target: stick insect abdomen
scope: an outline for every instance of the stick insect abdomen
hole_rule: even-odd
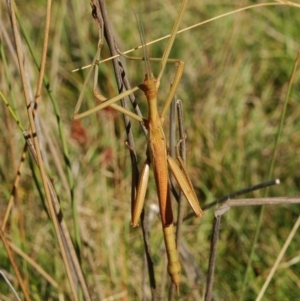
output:
[[[151,150],[153,168],[159,202],[162,221],[163,227],[169,226],[173,221],[172,211],[169,193],[168,174],[168,168],[166,158],[167,158],[166,149],[166,144],[164,134],[162,130],[161,126],[153,128],[149,123],[149,130],[148,134],[150,150]]]
[[[149,125],[148,131],[149,146],[151,151],[154,174],[159,202],[162,225],[167,256],[168,258],[168,272],[178,291],[179,287],[181,270],[178,253],[177,251],[173,221],[173,216],[170,195],[168,178],[167,151],[165,137],[161,125],[154,127],[153,128],[151,122]]]

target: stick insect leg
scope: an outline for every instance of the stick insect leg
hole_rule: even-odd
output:
[[[172,34],[169,40],[171,39],[172,39],[172,44],[169,42],[162,58],[149,58],[141,57],[129,56],[120,51],[115,41],[115,48],[117,53],[122,56],[129,60],[138,60],[142,61],[146,60],[151,61],[160,61],[162,67],[159,75],[157,79],[157,88],[159,88],[160,83],[160,79],[162,75],[162,71],[164,70],[166,63],[175,63],[177,64],[177,68],[173,83],[171,88],[169,92],[163,108],[161,115],[162,123],[163,121],[166,113],[176,92],[178,86],[180,82],[184,69],[184,62],[178,59],[168,59],[166,55],[166,54],[169,55],[170,50],[168,50],[168,47],[172,47],[173,41],[172,36],[177,34],[176,33],[178,28],[179,22],[177,25],[177,20],[173,29]],[[185,6],[183,7],[182,5],[181,10],[184,10]],[[180,10],[180,14],[184,12],[181,12]],[[183,1],[186,2],[188,1]]]
[[[103,22],[98,21],[99,31],[99,35],[98,46],[97,51],[92,63],[92,66],[85,80],[83,87],[76,105],[74,110],[73,119],[79,119],[85,117],[97,111],[109,106],[114,109],[140,122],[144,122],[142,118],[136,114],[126,109],[119,105],[115,104],[115,102],[131,94],[139,89],[137,86],[120,94],[110,99],[108,99],[98,92],[97,91],[98,76],[99,70],[99,66],[98,62],[100,61],[101,51],[103,44],[104,31],[103,30]],[[84,90],[92,73],[92,68],[94,68],[93,94],[96,99],[100,101],[100,104],[93,108],[86,111],[82,113],[78,113],[82,103],[83,99]]]
[[[147,159],[142,169],[139,180],[137,189],[136,196],[134,203],[132,205],[132,216],[131,225],[134,227],[138,226],[140,217],[144,204],[145,197],[148,183],[149,175],[149,167],[150,163]]]
[[[165,116],[169,108],[176,91],[181,79],[184,69],[184,62],[180,60],[176,59],[167,59],[166,62],[169,63],[175,63],[177,64],[177,68],[173,83],[169,92],[162,111],[161,115],[162,121],[164,120],[164,116]],[[141,60],[141,61],[145,60],[144,57],[137,57],[129,56],[123,53],[118,49],[116,45],[115,44],[116,50],[121,56],[122,56],[129,60]],[[149,61],[162,61],[162,58],[148,58]],[[158,81],[158,85],[159,87],[159,83]]]
[[[185,10],[188,0],[183,0],[180,8],[178,16],[173,27],[171,35],[169,39],[163,55],[161,62],[161,69],[159,74],[157,78],[158,82],[159,82],[161,78],[165,68],[165,66],[168,60],[169,55],[173,45],[176,35],[177,32],[182,19],[183,14]]]
[[[203,212],[201,208],[192,184],[190,179],[188,176],[186,171],[182,160],[180,156],[177,156],[178,164],[172,157],[168,156],[167,161],[168,159],[168,164],[173,175],[180,188],[184,194],[189,203],[193,210],[196,216],[199,217],[203,215]]]
[[[162,111],[160,117],[161,115],[162,123],[164,120],[164,118],[168,110],[176,92],[177,88],[179,84],[183,73],[184,67],[184,62],[179,60],[172,60],[173,63],[175,61],[177,64],[177,68],[175,76],[173,83],[169,92],[166,100]],[[170,60],[167,61],[170,62]]]
[[[109,106],[122,113],[140,122],[143,122],[143,119],[139,116],[128,110],[118,105],[114,104],[117,101],[125,97],[138,90],[140,88],[136,87],[116,96],[110,99],[107,99],[102,95],[96,91],[96,87],[98,79],[98,70],[99,68],[97,63],[100,58],[101,50],[103,43],[103,22],[100,24],[98,21],[99,31],[99,39],[97,52],[92,65],[95,66],[94,85],[93,91],[95,98],[102,103],[93,108],[84,112],[79,114],[78,112],[81,106],[83,97],[83,90],[75,107],[73,119],[79,119],[89,115],[108,106]],[[172,60],[168,59],[169,54],[171,49],[184,11],[188,0],[183,0],[179,15],[175,23],[169,40],[162,59],[149,59],[156,61],[161,60],[161,69],[159,75],[157,79],[157,89],[161,78],[167,62],[177,62],[178,66],[176,74],[173,85],[170,91],[169,95],[165,104],[161,115],[162,119],[163,119],[174,95],[182,74],[183,70],[183,63],[178,60]],[[84,84],[84,88],[87,84],[88,79],[91,74],[91,70]],[[127,58],[132,59],[143,60],[143,58],[129,57]],[[95,11],[93,9],[93,17],[97,16]]]
[[[88,83],[90,77],[93,71],[93,67],[96,66],[97,60],[100,56],[102,44],[101,39],[100,41],[99,39],[97,52],[94,58],[90,69],[84,82],[83,87],[81,91],[80,95],[76,104],[73,115],[73,119],[79,119],[84,117],[85,115],[83,116],[84,113],[78,113],[82,104],[85,89]]]
[[[185,10],[188,0],[183,0],[180,9],[178,16],[173,27],[172,32],[163,55],[161,63],[161,69],[159,74],[157,78],[158,84],[159,86],[159,84],[167,62],[171,62],[168,58],[175,39],[175,37],[182,19],[183,14]],[[161,114],[161,115],[162,122],[173,98],[181,78],[183,71],[184,67],[184,63],[182,61],[178,60],[177,61],[178,65],[177,70],[174,81],[168,96]]]

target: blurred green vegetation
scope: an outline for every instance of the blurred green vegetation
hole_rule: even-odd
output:
[[[268,6],[249,10],[219,19],[178,35],[170,56],[185,61],[185,70],[176,95],[183,101],[187,138],[187,169],[202,205],[236,190],[268,180],[268,171],[291,72],[299,49],[300,23],[298,8],[286,6]],[[122,114],[104,110],[85,118],[78,123],[72,121],[73,110],[88,71],[71,72],[71,70],[91,63],[96,52],[98,32],[87,0],[53,2],[49,46],[46,69],[52,92],[57,99],[68,144],[75,185],[75,192],[84,244],[81,252],[83,269],[92,295],[96,296],[96,286],[100,287],[102,297],[107,298],[127,289],[127,300],[141,300],[143,248],[141,230],[129,228],[130,216],[131,170],[128,150],[124,142],[126,138]],[[44,210],[27,157],[18,192],[18,199],[11,214],[7,231],[12,242],[29,255],[51,275],[59,285],[61,291],[68,292],[68,283],[50,223]],[[218,247],[214,291],[217,300],[239,300],[242,285],[260,210],[258,206],[231,209],[223,218]],[[120,1],[108,1],[107,7],[116,40],[122,52],[140,44],[133,9],[139,9],[146,28],[146,40],[150,41],[170,33],[181,1],[146,1],[141,8],[136,2]],[[283,244],[300,212],[297,205],[268,206],[265,213],[249,281],[244,293],[244,300],[254,300],[263,284]],[[300,71],[297,70],[288,104],[286,117],[276,156],[273,178],[280,178],[282,184],[269,189],[269,196],[299,196],[300,181],[299,157],[300,141],[299,136],[300,123],[299,119]],[[72,234],[73,224],[69,192],[64,183],[65,178],[58,170],[56,160],[60,162],[64,175],[66,170],[53,107],[44,88],[38,111],[38,120],[46,140],[44,152],[47,168],[60,198],[63,214]],[[5,73],[3,58],[0,62],[1,81],[0,89],[19,116],[24,128],[28,126],[21,83],[12,41],[12,31],[5,2],[1,1],[0,8],[1,29],[0,40],[8,65],[8,77]],[[22,134],[1,103],[0,212],[4,213],[24,144]],[[299,293],[299,235],[296,234],[265,295],[264,300],[297,300]],[[208,263],[213,215],[211,208],[201,220],[189,220],[182,228],[184,240],[200,269],[206,274]],[[46,1],[18,1],[17,6],[24,27],[39,58],[43,42]],[[180,28],[183,28],[219,15],[260,1],[190,1]],[[30,288],[32,300],[58,300],[58,292],[29,265],[17,256],[17,262]],[[166,263],[162,256],[164,248],[160,222],[155,216],[151,231],[151,245],[154,258],[158,289],[161,282],[161,273]],[[112,98],[117,92],[111,61],[100,65],[99,86],[104,95]],[[195,299],[195,292],[202,296],[205,286],[205,278],[193,283],[183,270],[180,299]],[[143,62],[122,61],[133,86],[141,83],[144,78]],[[133,129],[140,166],[145,161],[146,141],[138,123],[133,121]],[[23,39],[28,81],[34,95],[38,72]],[[169,64],[162,80],[159,98],[162,105],[173,79],[176,66]],[[0,247],[0,269],[4,270],[16,288],[17,282],[3,247]],[[150,205],[157,202],[154,180],[151,175],[146,203],[146,215]],[[166,44],[166,39],[149,47],[151,57],[161,57]],[[92,78],[86,92],[84,110],[96,105],[92,95]],[[3,300],[13,297],[1,277],[0,282],[0,295]],[[137,93],[137,100],[146,117],[145,101],[141,93]],[[263,197],[263,191],[256,191],[244,197]],[[103,45],[102,58],[110,57],[107,46]],[[56,159],[48,145],[49,139],[57,152]],[[152,63],[154,74],[158,73],[160,63]],[[143,55],[137,51],[133,55]]]

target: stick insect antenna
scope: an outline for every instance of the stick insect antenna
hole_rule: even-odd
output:
[[[146,70],[147,78],[153,78],[153,75],[151,69],[149,57],[146,44],[145,33],[144,26],[142,20],[140,16],[140,13],[135,13],[135,15],[137,22],[140,38],[143,51],[143,58],[145,62],[145,66]]]

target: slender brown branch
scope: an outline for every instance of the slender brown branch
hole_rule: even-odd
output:
[[[169,127],[169,152],[170,156],[174,158],[176,156],[175,152],[176,140],[176,97],[175,95],[171,103],[170,107],[169,120],[170,118]],[[174,299],[175,293],[175,288],[173,284],[171,282],[169,289],[169,293],[168,300],[170,301]],[[174,178],[172,174],[170,172],[169,175],[169,183],[171,184],[169,187],[169,193],[172,191],[171,187],[173,187]],[[178,224],[178,220],[179,208],[178,211],[177,218],[176,237],[176,241],[177,249],[179,244],[178,239],[179,231]],[[178,207],[181,202],[181,192],[179,192],[177,201],[178,203]],[[163,273],[164,278],[167,277],[167,273]],[[165,282],[165,278],[163,281]]]
[[[203,206],[202,207],[203,210],[206,210],[211,208],[219,204],[220,205],[228,200],[229,200],[237,196],[247,193],[260,189],[270,186],[281,184],[279,179],[275,179],[275,180],[268,181],[260,183],[256,185],[239,190],[222,197],[210,203]],[[184,219],[184,220],[192,218],[194,215],[193,213],[189,213]]]
[[[33,141],[36,152],[39,169],[42,180],[47,202],[51,217],[55,230],[56,235],[64,262],[68,277],[73,297],[76,300],[78,300],[76,290],[76,286],[72,279],[71,272],[70,264],[69,262],[63,246],[63,241],[60,232],[58,221],[53,207],[51,201],[51,196],[49,188],[47,184],[47,179],[44,165],[42,157],[38,138],[36,134],[36,128],[33,116],[33,112],[30,101],[29,90],[27,85],[27,81],[24,66],[24,55],[22,51],[21,43],[21,39],[19,30],[14,9],[15,5],[14,1],[12,0],[9,3],[9,10],[11,13],[10,18],[11,16],[14,37],[16,48],[20,73],[23,87],[24,95],[25,105],[27,109],[28,117],[30,124],[31,131],[33,134]]]
[[[267,197],[265,198],[256,198],[236,199],[230,199],[223,203],[220,207],[220,208],[227,207],[234,207],[247,206],[268,205],[285,205],[296,204],[300,203],[300,197]]]
[[[66,255],[66,256],[70,270],[70,272],[74,282],[75,283],[79,282],[84,296],[85,300],[91,300],[87,286],[76,254],[75,249],[73,244],[60,207],[59,201],[54,188],[52,182],[46,174],[47,186],[49,190],[51,198],[51,204],[50,204],[53,209],[55,213],[55,217],[57,224],[58,222],[59,235],[63,247],[61,248]],[[37,165],[38,164],[36,151],[30,137],[25,130],[24,134],[30,153]]]
[[[184,121],[182,104],[181,100],[177,100],[176,102],[177,114],[178,118],[179,136],[180,142],[179,140],[180,146],[180,155],[185,165],[186,162],[186,150],[185,135],[186,137],[185,130]],[[178,211],[177,230],[176,234],[177,240],[177,245],[181,244],[180,243],[180,228],[183,221],[185,211],[184,210],[185,206],[185,202],[181,202],[182,196],[181,198],[182,194],[180,190],[178,205]]]
[[[31,299],[28,292],[25,284],[23,280],[17,264],[15,259],[14,254],[11,249],[9,245],[9,243],[4,234],[2,230],[0,230],[0,237],[4,245],[5,249],[15,273],[18,280],[18,282],[21,288],[24,295],[24,297],[26,301],[30,301]]]
[[[18,188],[20,180],[21,174],[22,168],[23,170],[24,162],[26,157],[27,149],[27,144],[25,143],[21,156],[21,157],[17,171],[14,181],[12,189],[8,203],[6,209],[5,213],[1,226],[1,230],[4,231],[5,231],[6,224],[8,220],[14,201],[15,197],[15,194]]]
[[[221,219],[221,215],[215,215],[212,232],[211,243],[209,261],[206,286],[205,299],[203,300],[207,301],[211,301],[213,296],[213,289],[214,275],[216,260],[217,244],[219,235]]]

